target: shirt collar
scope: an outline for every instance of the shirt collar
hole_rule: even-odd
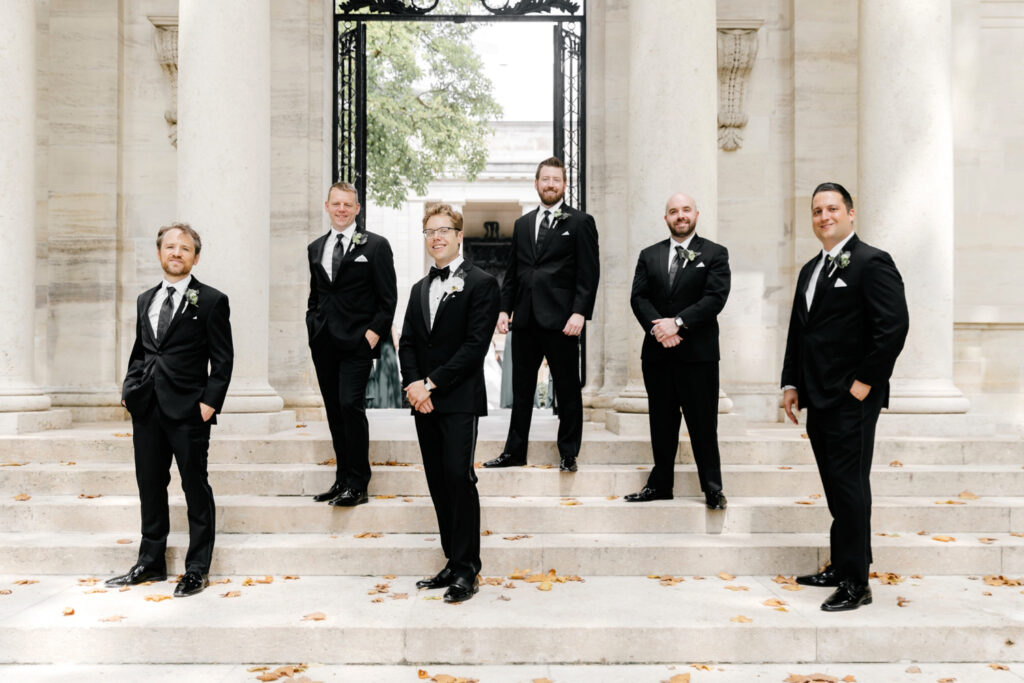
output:
[[[350,243],[353,233],[356,229],[357,223],[354,221],[351,225],[342,231],[339,231],[332,226],[331,230],[335,240],[339,234],[343,235]]]
[[[674,236],[670,237],[671,246],[674,248],[676,246],[682,246],[683,248],[688,250],[690,245],[696,234],[695,230],[694,232],[682,242],[677,241]]]
[[[822,252],[822,256],[830,256],[835,257],[840,254],[845,246],[855,234],[855,231],[851,231],[851,233],[831,250],[827,252],[823,247]]]
[[[182,279],[175,283],[170,283],[164,278],[160,284],[162,290],[166,291],[167,287],[169,286],[173,287],[178,295],[182,295],[191,283],[193,278],[190,273],[187,277]]]
[[[448,265],[449,269],[449,277],[455,274],[458,269],[464,261],[464,257],[459,253]]]
[[[538,204],[538,213],[541,217],[545,211],[550,211],[552,216],[554,216],[560,210],[564,203],[564,199],[560,199],[556,204],[551,207],[546,207],[542,204]]]

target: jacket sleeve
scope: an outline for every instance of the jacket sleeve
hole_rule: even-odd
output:
[[[228,296],[222,294],[214,303],[207,321],[207,340],[210,369],[208,378],[201,402],[214,408],[217,412],[221,411],[228,390],[233,368],[233,347]]]
[[[514,225],[511,247],[500,292],[500,311],[511,315],[515,304],[515,298],[518,287],[518,268],[517,247],[520,236],[519,223],[518,219]]]
[[[493,333],[499,313],[500,299],[497,281],[491,277],[486,277],[470,291],[469,321],[467,327],[465,340],[453,356],[442,365],[430,371],[428,376],[440,392],[457,383],[467,374],[479,368],[490,348]]]
[[[649,334],[653,326],[652,320],[658,319],[662,317],[650,299],[650,282],[645,254],[642,252],[639,256],[635,271],[631,292],[630,302],[633,312],[644,331]]]
[[[576,292],[572,307],[572,312],[581,314],[588,320],[592,318],[600,275],[598,234],[593,217],[588,214],[584,214],[584,221],[576,236],[575,245],[575,254],[577,270]]]
[[[780,387],[790,386],[798,387],[800,383],[800,340],[799,317],[797,306],[804,305],[799,285],[800,280],[799,276],[792,306],[783,363]]]
[[[404,318],[398,353],[402,378],[401,382],[403,389],[413,383],[421,379],[416,358],[416,348],[418,343],[415,326],[415,316],[420,313],[418,303],[420,282],[412,287]]]
[[[880,252],[866,264],[862,283],[870,342],[867,353],[857,368],[856,379],[873,387],[884,384],[891,377],[896,360],[904,345],[909,328],[909,317],[902,278],[888,253]]]
[[[397,304],[397,280],[393,255],[389,242],[381,237],[383,243],[378,247],[374,265],[374,285],[376,292],[378,304],[378,311],[368,328],[383,338],[390,334]]]
[[[725,247],[719,246],[717,254],[710,260],[704,292],[697,301],[678,312],[676,316],[681,317],[688,329],[694,329],[714,321],[725,305],[730,291],[731,281],[731,273],[728,261],[728,251]]]
[[[126,397],[129,388],[135,387],[141,384],[144,379],[145,373],[145,356],[142,341],[142,326],[145,316],[141,303],[137,307],[139,311],[136,322],[136,327],[135,340],[130,354],[125,378],[122,387],[122,400]]]

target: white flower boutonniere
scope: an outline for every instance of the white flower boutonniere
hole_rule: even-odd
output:
[[[464,285],[465,284],[463,278],[457,275],[453,275],[445,282],[444,286],[447,293],[452,294],[463,291]]]
[[[851,253],[848,251],[843,251],[836,257],[829,256],[830,269],[828,275],[829,278],[834,274],[837,269],[845,269],[849,264],[851,260]]]
[[[559,208],[552,216],[553,222],[557,222],[568,217],[568,213]]]
[[[190,305],[197,307],[198,305],[198,297],[199,293],[197,289],[190,288],[186,290],[185,294],[185,298]]]
[[[698,252],[692,250],[686,249],[684,251],[684,255],[687,261],[692,262],[702,253]]]
[[[353,235],[352,240],[353,246],[359,246],[367,241],[367,237],[365,232],[357,230]]]

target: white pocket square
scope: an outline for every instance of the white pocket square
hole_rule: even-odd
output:
[[[569,231],[567,230],[560,235],[565,236],[569,236]]]
[[[840,278],[837,278],[834,285],[834,288],[843,288],[847,287],[846,283]]]
[[[194,316],[193,315],[192,320],[197,320],[198,316]]]
[[[365,255],[361,255],[354,259],[354,262],[368,262],[368,260]]]
[[[706,265],[702,262],[699,262],[697,266],[695,267],[700,268],[704,268],[705,266]]]

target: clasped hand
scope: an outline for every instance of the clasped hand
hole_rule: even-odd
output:
[[[424,414],[432,412],[433,408],[432,402],[430,397],[431,393],[426,387],[424,379],[409,384],[405,389],[410,405],[417,411]]]
[[[656,340],[666,348],[671,348],[681,344],[682,338],[679,334],[679,326],[675,324],[674,319],[670,318],[661,318],[653,320],[654,325],[652,332]]]

